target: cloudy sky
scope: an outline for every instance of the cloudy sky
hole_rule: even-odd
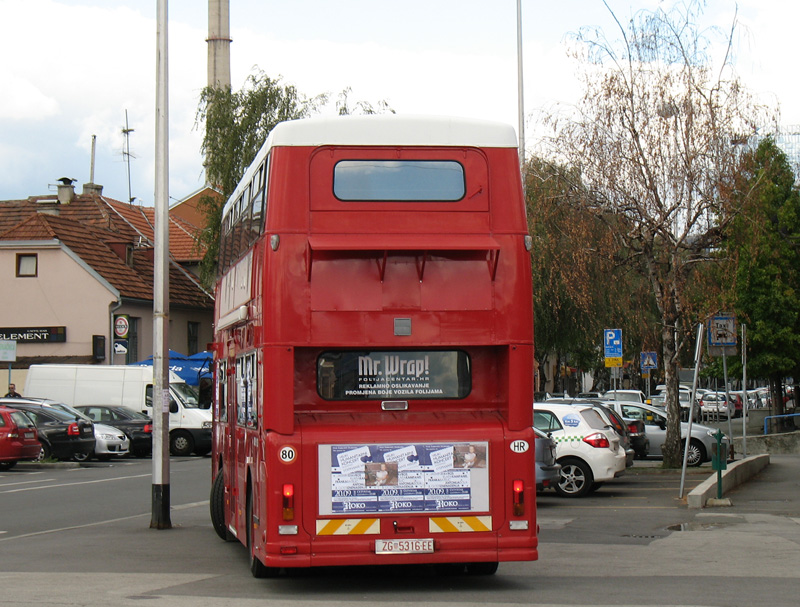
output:
[[[0,82],[0,201],[49,193],[59,177],[73,177],[80,185],[90,180],[92,134],[97,137],[94,179],[112,199],[127,200],[129,184],[122,132],[127,120],[130,130],[130,189],[137,202],[152,206],[154,186],[156,0],[0,0],[4,34],[0,39]],[[386,101],[396,112],[406,114],[447,114],[517,123],[516,0],[230,0],[232,85],[238,89],[255,67],[294,85],[307,96],[328,92],[334,97],[346,87],[352,87],[351,100]],[[535,132],[537,110],[575,101],[579,95],[573,67],[566,57],[565,37],[583,26],[601,26],[612,39],[617,37],[614,23],[601,0],[522,0],[526,131]],[[206,83],[207,0],[169,0],[170,196],[177,201],[203,185],[199,132],[194,120],[200,92]],[[784,125],[800,124],[800,108],[793,42],[800,17],[800,3],[777,0],[738,0],[740,31],[736,66],[746,85],[767,100],[780,104]],[[704,20],[727,29],[737,4],[731,0],[709,0]],[[623,24],[638,9],[660,6],[657,0],[606,0]]]

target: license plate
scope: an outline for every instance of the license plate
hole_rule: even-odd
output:
[[[25,432],[24,435],[25,438],[33,438],[34,435],[33,432]]]
[[[385,540],[379,539],[375,541],[375,550],[376,554],[409,554],[430,553],[434,553],[434,544],[433,539],[417,539],[395,540]]]

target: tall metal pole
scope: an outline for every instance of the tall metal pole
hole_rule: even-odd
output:
[[[741,328],[742,336],[742,365],[743,369],[742,390],[743,394],[742,439],[742,444],[743,458],[747,458],[747,430],[748,410],[749,400],[747,394],[747,367],[746,344],[746,325],[742,324]]]
[[[695,359],[692,388],[691,387],[688,425],[686,435],[687,439],[684,445],[684,452],[680,485],[679,492],[679,499],[683,498],[685,486],[685,481],[688,459],[688,452],[693,422],[695,414],[695,405],[697,386],[702,350],[704,327],[704,323],[699,323],[698,325],[696,342]]]
[[[524,117],[523,72],[522,31],[522,23],[521,0],[517,0],[517,48],[518,70],[518,89],[519,153],[520,166],[522,170],[523,184],[523,189],[525,192],[525,150]]]
[[[152,465],[152,511],[150,527],[158,529],[171,529],[170,512],[169,458],[169,402],[168,348],[167,344],[169,291],[168,286],[168,205],[169,201],[168,186],[168,56],[167,0],[157,0],[157,76],[156,101],[155,197],[154,309],[153,313],[154,337],[153,369],[154,377],[153,418],[154,423]]]

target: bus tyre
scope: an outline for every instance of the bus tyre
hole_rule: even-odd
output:
[[[177,430],[170,434],[170,451],[173,456],[187,456],[191,454],[194,448],[194,442],[190,434],[183,431]]]
[[[560,473],[560,477],[555,487],[556,492],[563,497],[582,497],[589,493],[594,481],[592,472],[590,466],[585,462],[577,458],[565,458],[557,462],[562,465]]]
[[[234,538],[228,529],[225,523],[224,480],[222,469],[220,469],[216,476],[211,488],[210,501],[210,514],[213,527],[218,536],[225,541],[232,541]]]
[[[497,572],[499,563],[497,562],[478,562],[476,563],[468,563],[466,566],[466,570],[469,575],[492,575]]]
[[[254,553],[252,536],[253,532],[253,522],[252,489],[248,489],[246,508],[246,520],[247,530],[246,535],[250,566],[250,570],[253,576],[257,578],[265,578],[276,577],[279,572],[279,568],[265,566]]]

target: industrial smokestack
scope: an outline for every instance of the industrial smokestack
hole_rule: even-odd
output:
[[[231,88],[230,61],[230,39],[229,0],[209,0],[208,37],[207,41],[208,45],[207,86],[217,88]]]

